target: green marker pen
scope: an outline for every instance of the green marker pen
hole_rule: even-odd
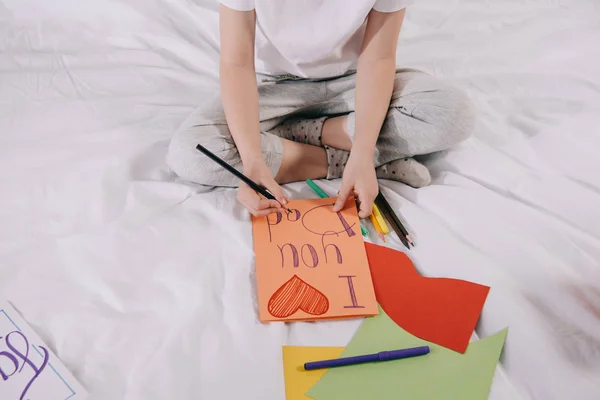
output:
[[[307,183],[320,198],[328,198],[329,196],[318,186],[310,179],[307,179],[306,183]]]
[[[329,196],[315,183],[310,179],[307,179],[306,182],[320,198],[328,198]],[[367,229],[361,224],[360,223],[361,231],[361,232],[364,237],[368,236],[369,233]]]

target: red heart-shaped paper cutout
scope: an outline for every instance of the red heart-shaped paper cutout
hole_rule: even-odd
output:
[[[311,315],[321,315],[327,312],[329,308],[329,300],[325,295],[301,279],[296,274],[273,293],[268,303],[268,310],[271,315],[277,318],[286,318],[301,310]]]
[[[462,280],[446,278],[426,278],[419,275],[412,262],[404,253],[388,248],[366,243],[366,248],[377,300],[385,312],[396,324],[415,336],[461,353],[465,352],[481,312],[490,288],[485,286]]]

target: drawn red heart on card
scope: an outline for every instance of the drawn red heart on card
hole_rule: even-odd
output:
[[[268,303],[268,310],[271,315],[277,318],[286,318],[301,310],[308,314],[317,316],[326,313],[329,308],[329,300],[325,295],[301,279],[296,274],[273,293]]]
[[[410,333],[420,338],[461,353],[465,352],[480,315],[490,288],[485,286],[462,280],[446,278],[427,278],[419,275],[412,262],[404,253],[385,247],[370,244],[366,244],[366,248],[377,300],[386,313],[398,325]]]

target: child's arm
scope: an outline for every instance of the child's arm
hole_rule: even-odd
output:
[[[260,143],[259,108],[258,93],[254,62],[255,25],[256,21],[255,11],[236,11],[221,4],[220,9],[220,84],[222,100],[229,128],[240,154],[243,163],[246,168],[253,163],[262,161],[262,155]]]
[[[373,164],[373,156],[377,139],[389,107],[395,79],[397,42],[404,17],[405,10],[388,13],[384,13],[372,10],[369,15],[365,34],[358,62],[355,105],[355,136],[350,158],[345,169],[343,182],[336,208],[343,206],[348,195],[353,191],[357,194],[361,203],[360,216],[365,217],[371,214],[373,202],[378,192],[378,187]]]
[[[239,152],[242,162],[245,175],[260,185],[265,186],[278,200],[263,199],[247,185],[241,183],[238,192],[238,199],[252,214],[258,216],[281,210],[281,204],[285,204],[287,200],[282,189],[275,181],[271,171],[265,162],[261,148],[259,102],[254,61],[255,30],[256,20],[255,11],[236,11],[221,4],[220,11],[220,84],[222,101],[229,129]]]
[[[389,107],[395,79],[397,42],[404,17],[405,10],[391,13],[383,13],[372,10],[369,17],[358,63],[355,106],[356,117],[356,134],[355,143],[352,150],[367,153],[372,158],[378,136]]]

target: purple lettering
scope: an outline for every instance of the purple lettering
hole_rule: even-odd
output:
[[[337,262],[338,264],[342,264],[342,255],[340,250],[338,246],[334,244],[325,244],[325,237],[329,235],[334,235],[334,233],[337,237],[337,233],[330,231],[326,231],[322,236],[322,237],[321,241],[325,257],[325,262],[328,263],[327,251],[330,246],[331,246],[335,249],[337,258]]]
[[[353,231],[348,223],[340,212],[336,212],[337,215],[341,223],[344,228],[344,231],[349,235],[347,236],[351,237],[357,234]]]
[[[340,231],[318,232],[309,228],[305,222],[305,218],[313,211],[319,208],[324,207],[333,207],[333,204],[324,204],[326,205],[321,205],[313,208],[305,212],[302,218],[302,224],[306,230],[314,234],[321,236],[326,234],[331,235],[337,235],[346,232],[350,238],[356,234],[352,228],[356,224],[349,225],[341,213],[338,212],[336,213],[342,225],[343,229]]]
[[[284,248],[288,245],[292,253],[293,267],[295,268],[299,267],[299,257],[297,249],[293,244],[287,243],[281,246],[277,245],[280,250],[281,258],[282,265],[281,263],[282,269],[285,265],[285,263]]]
[[[302,260],[307,267],[314,268],[318,265],[318,256],[316,250],[313,246],[309,244],[306,244],[302,246],[301,250]],[[304,254],[304,248],[308,248],[310,254],[312,259],[312,265],[310,265],[305,261]]]
[[[349,276],[339,276],[339,278],[346,278],[348,284],[350,295],[352,305],[350,306],[344,306],[344,308],[364,308],[364,306],[360,306],[357,301],[357,299],[354,287],[352,278],[356,276],[352,276],[348,275]]]
[[[18,331],[13,331],[6,336],[5,340],[7,346],[10,350],[13,353],[23,360],[23,363],[19,372],[21,372],[26,363],[34,372],[34,375],[25,387],[22,392],[19,400],[24,400],[28,390],[34,382],[40,375],[48,364],[49,357],[49,353],[44,347],[38,346],[44,352],[44,358],[42,364],[39,368],[28,358],[29,350],[29,341],[25,335]],[[24,342],[25,354],[16,348],[13,344],[11,340],[11,335],[16,335],[20,337]]]
[[[299,220],[301,216],[301,215],[300,211],[296,209],[292,209],[292,213],[289,213],[288,212],[287,217],[288,221],[295,222]],[[292,215],[293,214],[295,217],[295,219],[290,219],[290,215]]]
[[[0,356],[2,356],[7,358],[11,361],[12,361],[14,367],[14,371],[11,373],[7,375],[4,370],[0,367],[0,375],[3,379],[5,382],[10,377],[16,373],[19,366],[19,363],[17,359],[10,353],[3,351],[1,353],[0,351]]]
[[[269,236],[269,241],[272,242],[272,237],[271,226],[274,226],[278,224],[282,221],[282,215],[280,212],[276,212],[275,214],[276,218],[276,222],[275,223],[271,223],[271,219],[270,216],[274,214],[271,214],[267,215],[266,219],[267,219],[268,228]]]

